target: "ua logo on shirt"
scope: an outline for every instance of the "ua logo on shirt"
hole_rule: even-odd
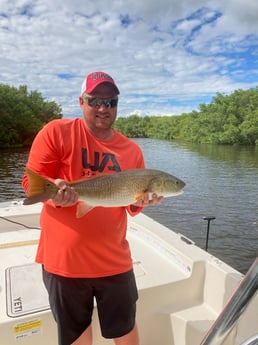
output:
[[[118,172],[122,170],[121,169],[117,160],[114,154],[110,153],[106,153],[94,152],[94,163],[93,165],[89,163],[89,161],[88,152],[86,148],[82,148],[82,165],[84,169],[89,169],[93,172],[103,172],[106,167],[109,171],[114,171]]]

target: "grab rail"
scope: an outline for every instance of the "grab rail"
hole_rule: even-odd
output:
[[[254,335],[254,336],[250,338],[245,341],[240,345],[257,345],[258,343],[258,334]]]
[[[257,257],[242,280],[240,284],[218,317],[213,324],[203,340],[202,339],[201,345],[222,345],[224,341],[251,301],[254,296],[258,290],[258,257]],[[251,342],[244,343],[241,345],[246,345],[248,344],[253,345],[252,338],[249,338]]]

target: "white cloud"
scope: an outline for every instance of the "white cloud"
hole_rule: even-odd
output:
[[[153,1],[117,0],[113,2],[106,0],[75,1],[65,0],[0,0],[0,66],[1,82],[17,86],[25,83],[30,90],[38,90],[47,98],[55,101],[62,106],[65,116],[80,115],[78,97],[82,81],[86,74],[95,70],[105,70],[115,78],[121,91],[119,114],[123,115],[134,113],[136,109],[141,114],[179,114],[193,109],[204,99],[210,98],[218,92],[229,93],[236,89],[256,86],[258,79],[257,69],[258,43],[258,22],[256,16],[258,9],[257,0],[233,0],[208,2],[203,0],[165,0]],[[252,74],[252,80],[246,79],[242,76]],[[61,78],[62,75],[70,75],[69,79]],[[253,62],[249,61],[251,53]]]

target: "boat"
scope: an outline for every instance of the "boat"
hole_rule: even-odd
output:
[[[137,321],[142,345],[206,345],[210,344],[237,345],[258,345],[258,260],[257,258],[245,276],[233,268],[199,247],[190,239],[164,226],[142,213],[133,218],[129,216],[127,236],[131,246],[134,267],[139,293],[139,300],[137,306]],[[57,345],[56,326],[49,307],[48,298],[41,276],[41,266],[34,262],[35,255],[40,232],[39,219],[41,204],[23,206],[21,199],[0,203],[0,333],[1,345],[43,345]],[[98,322],[96,308],[94,308],[93,325],[93,333],[94,345],[114,344],[113,341],[102,338]]]

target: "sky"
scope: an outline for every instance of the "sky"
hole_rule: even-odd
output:
[[[258,86],[258,0],[252,0],[141,0],[10,0],[0,0],[0,83],[18,87],[26,84],[29,91],[38,90],[46,100],[55,102],[61,106],[64,117],[81,117],[81,112],[78,101],[83,80],[88,73],[95,71],[105,71],[114,78],[120,90],[118,116],[127,116],[131,114],[146,115],[178,115],[199,109],[199,103],[210,103],[217,93],[229,94],[238,89],[244,90]]]

